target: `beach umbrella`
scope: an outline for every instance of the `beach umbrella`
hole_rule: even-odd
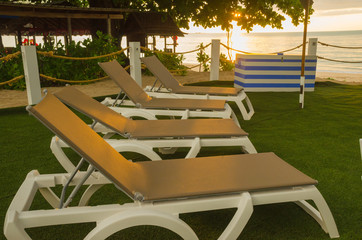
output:
[[[305,10],[305,18],[304,23],[303,40],[302,57],[301,68],[300,87],[299,102],[300,108],[304,108],[304,99],[305,79],[305,57],[306,45],[307,29],[309,14],[310,7],[313,3],[313,0],[300,0],[301,3]]]

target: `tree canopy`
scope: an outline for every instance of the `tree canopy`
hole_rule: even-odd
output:
[[[64,1],[76,6],[104,7],[115,8],[136,9],[142,11],[148,11],[167,12],[173,17],[179,26],[188,29],[190,20],[194,22],[196,26],[202,26],[206,28],[220,26],[222,29],[227,30],[232,28],[231,23],[234,19],[241,28],[248,31],[252,31],[254,25],[259,25],[263,27],[269,25],[274,28],[282,28],[282,22],[286,18],[283,16],[289,16],[292,20],[292,24],[297,25],[304,20],[304,12],[300,0],[69,0]],[[60,2],[49,0],[31,0],[31,2],[43,3],[46,2]]]

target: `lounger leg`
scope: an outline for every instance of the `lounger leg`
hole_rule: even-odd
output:
[[[224,119],[228,119],[231,118],[235,123],[237,125],[240,127],[240,125],[239,121],[230,105],[229,104],[225,104],[225,111],[223,115],[220,116]]]
[[[148,120],[157,120],[157,117],[153,114],[151,113],[138,108],[135,110],[131,109],[122,109],[122,113],[121,111],[122,116],[123,116],[127,118],[137,117],[141,117]],[[118,108],[111,108],[112,110],[116,110]]]
[[[241,194],[239,205],[237,206],[237,210],[235,214],[227,227],[219,238],[219,240],[233,239],[237,239],[237,238],[240,234],[244,228],[251,216],[253,211],[253,206],[251,197],[249,193],[246,192]]]
[[[192,144],[191,148],[185,158],[192,158],[196,157],[199,152],[201,148],[201,144],[200,139],[198,136],[197,138],[195,138]]]
[[[47,202],[54,208],[58,208],[60,203],[60,200],[58,196],[49,188],[40,188],[39,191]]]
[[[244,120],[250,120],[254,113],[255,113],[254,109],[250,100],[245,93],[244,91],[240,96],[239,95],[235,102],[237,105],[242,115]],[[249,112],[247,110],[243,102],[244,100],[247,106],[248,106]]]
[[[93,194],[103,186],[105,185],[103,184],[93,184],[95,185],[90,185],[85,191],[82,196],[79,202],[78,206],[87,206],[89,201]]]
[[[51,141],[50,147],[52,152],[55,156],[64,169],[68,172],[72,172],[75,168],[74,164],[71,162],[62,149],[61,142],[60,144],[60,139],[56,136],[54,136]]]
[[[232,110],[231,112],[231,119],[235,122],[238,127],[241,127],[238,119],[236,115]]]
[[[27,176],[25,180],[20,187],[17,193],[12,201],[6,214],[4,227],[3,231],[7,239],[15,240],[19,239],[26,240],[31,240],[31,239],[24,229],[23,223],[19,219],[19,213],[22,211],[27,211],[30,207],[34,197],[36,193],[35,189],[37,188],[37,183],[33,180],[39,175],[39,171],[33,170],[27,174]]]
[[[143,144],[139,142],[131,143],[119,143],[119,145],[118,146],[117,141],[115,141],[115,144],[111,144],[111,145],[116,151],[121,152],[135,152],[141,154],[146,157],[153,161],[156,160],[162,160],[162,159],[150,146]]]
[[[8,212],[6,217],[7,217],[6,221],[7,223],[5,226],[4,231],[4,235],[5,235],[7,239],[12,240],[20,239],[25,240],[31,240],[30,236],[27,234],[18,218],[18,212],[14,211],[10,211],[12,212]]]
[[[250,154],[255,153],[257,153],[257,151],[254,146],[251,142],[249,138],[244,138],[246,139],[242,139],[242,145],[241,143],[242,149],[243,151]]]
[[[162,227],[170,230],[174,232],[180,236],[184,239],[198,239],[197,235],[194,232],[187,224],[178,218],[166,213],[156,211],[148,210],[130,210],[115,214],[108,218],[98,223],[96,227],[85,237],[85,240],[102,240],[121,230],[131,227],[136,226],[146,225],[150,225]]]
[[[189,117],[190,112],[187,108],[183,113],[181,119],[188,119]]]
[[[316,187],[313,193],[313,197],[310,199],[313,200],[317,207],[319,211],[319,212],[313,207],[308,203],[305,201],[301,201],[295,202],[303,209],[317,221],[325,232],[329,234],[330,238],[338,238],[339,236],[338,230],[332,214],[325,200]]]

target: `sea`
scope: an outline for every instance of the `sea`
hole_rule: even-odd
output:
[[[303,32],[285,32],[263,33],[252,33],[230,32],[228,45],[228,37],[227,33],[189,33],[184,36],[177,39],[177,43],[176,52],[186,52],[198,49],[201,42],[204,46],[210,43],[212,39],[220,39],[220,42],[230,47],[234,49],[252,53],[266,54],[284,51],[295,47],[302,44],[303,36]],[[317,71],[327,72],[348,73],[353,73],[362,74],[362,30],[356,31],[336,31],[308,32],[307,39],[312,38],[317,38],[322,43],[344,47],[360,47],[357,49],[339,48],[317,44],[317,56],[340,61],[352,61],[361,63],[345,63],[323,60],[325,59],[318,59],[317,67]],[[184,60],[183,62],[189,66],[198,64],[197,59],[197,52],[183,54]],[[236,51],[229,51],[224,47],[220,45],[220,51],[230,59],[235,59]],[[6,47],[11,47],[15,45],[14,37],[7,36],[3,36],[3,42]],[[163,49],[165,45],[164,38],[156,37],[156,49]],[[302,47],[285,53],[283,54],[302,55]],[[72,38],[77,41],[82,40],[88,36],[76,36]],[[210,56],[211,47],[205,48],[205,53]],[[122,46],[125,47],[126,41],[122,39]],[[41,37],[37,37],[37,42],[41,42]],[[173,43],[169,37],[168,43]],[[169,44],[167,48],[173,48]],[[64,38],[57,38],[58,41]]]
[[[359,47],[359,49],[339,48],[317,44],[317,55],[325,58],[346,61],[361,62],[359,63],[342,63],[318,59],[317,67],[317,71],[347,73],[355,73],[362,74],[362,30],[360,31],[344,31],[322,32],[309,32],[307,35],[307,40],[310,38],[317,38],[320,42],[332,45],[347,47]],[[244,33],[232,35],[229,46],[234,49],[252,53],[266,54],[284,51],[300,45],[303,41],[303,32],[279,32],[277,33]],[[182,37],[178,38],[178,43],[177,52],[183,52],[197,49],[201,42],[204,45],[210,43],[212,39],[220,39],[221,43],[227,44],[227,33],[190,33]],[[197,63],[196,58],[196,52],[183,55],[186,63]],[[229,52],[225,47],[221,46],[220,51],[232,59],[235,59],[236,51]],[[300,48],[284,53],[286,55],[302,55],[302,46]],[[205,52],[210,55],[211,47],[208,47]]]

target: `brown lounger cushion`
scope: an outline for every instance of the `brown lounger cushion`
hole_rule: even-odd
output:
[[[195,119],[173,120],[149,120],[145,121],[141,120],[134,120],[126,118],[78,90],[74,86],[69,86],[54,93],[55,96],[68,105],[95,120],[103,124],[121,135],[128,134],[132,138],[147,138],[170,137],[220,137],[243,136],[247,136],[248,134],[237,126],[231,119]]]
[[[152,138],[163,137],[221,137],[244,136],[249,135],[245,131],[238,127],[233,120],[229,119],[187,119],[183,120],[158,120],[136,121],[132,121],[133,126],[129,125],[128,129],[131,137],[138,138]]]
[[[110,62],[99,63],[100,66],[107,74],[126,94],[135,104],[140,104],[142,108],[153,108],[176,109],[190,109],[213,110],[224,110],[225,106],[225,100],[206,100],[196,99],[198,100],[181,99],[153,98],[144,92],[144,90],[140,87],[120,64],[115,60],[114,60]]]
[[[155,55],[150,56],[142,58],[141,59],[146,65],[149,70],[156,76],[158,80],[160,80],[165,87],[171,89],[173,93],[188,94],[199,94],[220,95],[229,95],[236,96],[243,89],[239,88],[234,88],[214,87],[184,86],[179,83],[172,75],[168,70],[159,60]]]
[[[228,194],[246,191],[255,191],[316,184],[317,182],[288,164],[273,153],[250,154],[187,159],[168,160],[149,162],[139,162],[135,163],[128,161],[57,99],[56,97],[49,93],[37,106],[28,108],[28,110],[72,148],[88,161],[126,193],[132,197],[139,193],[143,195],[145,201],[160,200],[190,197],[200,197],[210,195]]]

